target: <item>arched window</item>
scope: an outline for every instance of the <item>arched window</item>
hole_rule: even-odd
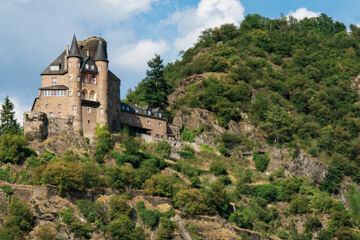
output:
[[[89,99],[93,101],[96,101],[96,94],[95,90],[91,90],[89,95]]]
[[[81,92],[81,99],[85,99],[83,100],[88,99],[88,91],[85,89],[84,88]]]

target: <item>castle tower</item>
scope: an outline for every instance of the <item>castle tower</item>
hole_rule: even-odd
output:
[[[95,53],[94,60],[97,67],[98,73],[98,99],[100,103],[100,105],[99,109],[97,113],[97,120],[101,127],[102,126],[109,123],[108,122],[108,62],[107,55],[106,42],[105,44],[101,38],[100,40]]]
[[[68,94],[69,98],[69,106],[68,106],[73,114],[74,118],[73,124],[76,131],[82,129],[82,124],[81,93],[80,69],[81,65],[81,56],[79,48],[77,42],[75,34],[74,34],[70,50],[68,54],[68,82],[69,90]]]

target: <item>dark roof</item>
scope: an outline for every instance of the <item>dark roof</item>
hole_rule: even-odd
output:
[[[71,46],[69,53],[69,56],[67,57],[81,57],[80,51],[78,46],[75,34],[74,34]]]
[[[38,89],[43,90],[68,90],[69,88],[67,86],[63,85],[54,85],[52,86],[40,88]]]
[[[122,102],[120,103],[121,107],[121,110],[125,112],[129,112],[135,114],[142,115],[148,117],[155,118],[159,119],[166,120],[165,116],[162,114],[162,110],[158,107],[159,108],[152,108],[148,105],[144,106],[139,106],[135,104],[131,104]],[[149,114],[150,112],[150,116]]]
[[[97,68],[92,58],[88,56],[84,57],[85,60],[84,60],[80,70],[80,72],[93,73],[98,73]],[[89,66],[89,67],[90,68],[86,69],[86,64],[90,65]],[[94,68],[95,69],[91,70],[91,65],[95,66],[94,67]]]
[[[66,50],[64,50],[47,68],[40,74],[43,75],[56,75],[63,74],[67,72],[67,70],[65,70],[64,58],[66,54]],[[50,66],[58,66],[59,68],[59,70],[51,70]]]
[[[98,43],[94,58],[94,61],[104,61],[108,62],[107,56],[107,52],[106,45],[102,40],[101,38],[100,41]]]

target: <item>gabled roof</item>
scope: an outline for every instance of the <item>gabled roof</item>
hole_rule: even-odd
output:
[[[107,56],[107,52],[106,45],[101,38],[100,41],[98,43],[94,58],[94,61],[104,61],[108,62]]]
[[[66,69],[65,71],[64,59],[66,52],[67,51],[63,51],[46,69],[40,74],[43,75],[55,75],[64,74],[68,71]],[[52,66],[58,66],[59,68],[59,70],[51,70],[50,67]]]
[[[83,59],[85,59],[83,62],[82,66],[80,70],[80,72],[93,73],[98,73],[97,68],[95,64],[95,63],[91,57],[87,56]],[[90,65],[89,66],[88,70],[87,68],[86,70],[86,64]],[[91,71],[91,66],[94,66],[94,69],[92,70]]]
[[[69,53],[69,56],[67,57],[81,57],[80,51],[78,46],[75,34],[74,34],[71,46]]]

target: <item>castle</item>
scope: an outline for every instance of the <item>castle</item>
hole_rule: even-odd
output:
[[[77,41],[74,34],[70,49],[67,47],[41,74],[41,79],[42,83],[39,89],[39,96],[34,101],[31,111],[24,114],[24,132],[27,137],[43,140],[52,135],[56,130],[82,132],[86,137],[93,138],[97,124],[104,125],[108,125],[110,131],[119,131],[122,125],[128,125],[136,131],[164,138],[167,137],[167,122],[160,109],[152,109],[148,106],[142,107],[120,102],[120,79],[108,69],[107,43],[104,39],[96,37],[91,37],[83,41]]]

